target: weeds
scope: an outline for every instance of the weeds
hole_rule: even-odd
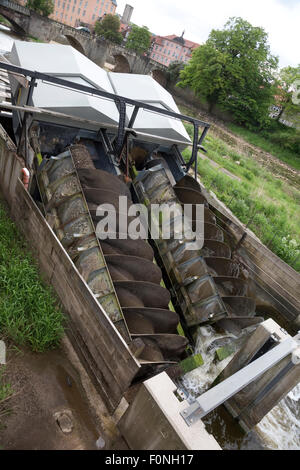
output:
[[[246,140],[247,142],[260,148],[276,157],[280,160],[286,163],[295,169],[300,170],[300,157],[297,153],[287,149],[283,148],[279,143],[273,142],[267,138],[245,128],[239,126],[235,124],[228,124],[229,129]]]
[[[15,225],[9,218],[3,205],[0,201],[0,328],[1,334],[6,336],[19,345],[28,345],[33,351],[40,352],[56,347],[63,333],[63,315],[56,304],[52,289],[46,286],[41,282],[36,264],[23,241]]]
[[[249,227],[261,240],[267,246],[277,255],[300,273],[300,242],[299,238],[300,226],[300,215],[299,211],[300,193],[296,189],[277,179],[272,173],[261,167],[249,157],[237,153],[220,139],[208,134],[205,140],[205,147],[208,151],[207,156],[235,175],[240,177],[241,182],[234,180],[214,167],[207,161],[200,160],[198,164],[198,172],[204,185],[208,190],[212,190],[221,201],[245,224],[249,223]],[[191,153],[190,149],[186,149],[183,153],[184,159],[189,160]],[[192,135],[192,126],[186,125],[187,131]]]

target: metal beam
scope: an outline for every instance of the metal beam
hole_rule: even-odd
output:
[[[194,403],[180,413],[189,426],[215,409],[240,391],[248,385],[257,379],[271,368],[280,362],[284,358],[298,349],[300,345],[300,333],[293,338],[289,337],[268,352],[262,356],[220,383],[197,398]]]
[[[43,73],[26,69],[6,63],[0,62],[0,69],[1,69],[31,77],[47,82],[56,84],[65,87],[102,97],[109,99],[115,102],[122,100],[127,104],[131,105],[154,112],[158,114],[164,115],[189,122],[208,129],[210,124],[192,117],[164,109],[142,102],[94,88],[56,77]]]

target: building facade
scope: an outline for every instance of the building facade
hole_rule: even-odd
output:
[[[115,14],[117,5],[116,0],[53,0],[55,8],[53,14],[49,17],[55,20],[72,26],[78,26],[82,24],[93,26],[97,20],[107,14]]]
[[[163,36],[153,36],[152,41],[152,48],[150,58],[168,67],[172,62],[179,61],[185,63],[189,61],[193,50],[201,45],[185,39],[182,34],[180,37],[175,35]]]
[[[98,19],[102,17],[106,14],[116,14],[117,3],[116,0],[53,0],[54,6],[54,11],[50,18],[56,21],[75,27],[80,26],[81,23],[92,27]],[[26,5],[27,0],[19,0],[24,5]]]

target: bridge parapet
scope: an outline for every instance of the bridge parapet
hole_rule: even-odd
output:
[[[27,8],[15,2],[9,1],[11,0],[0,0],[0,5],[7,8],[17,11],[27,16],[30,16],[30,9]]]
[[[128,49],[123,45],[117,45],[93,34],[90,34],[55,20],[39,14],[35,11],[21,5],[11,0],[0,0],[0,13],[12,23],[14,30],[18,33],[35,37],[41,41],[48,42],[55,39],[60,36],[65,36],[70,44],[97,64],[103,67],[108,56],[122,56],[117,60],[121,60],[128,66],[124,67],[119,71],[140,74],[149,74],[153,71],[161,70],[161,76],[158,80],[163,86],[166,78],[162,76],[167,71],[167,67],[154,61],[148,55],[140,55]]]

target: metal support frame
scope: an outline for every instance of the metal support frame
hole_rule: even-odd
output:
[[[23,136],[24,136],[25,158],[25,163],[27,167],[29,163],[28,158],[28,147],[27,143],[28,131],[28,114],[24,112],[24,115],[21,126],[20,138],[17,149],[17,152],[20,153],[20,148],[22,141]],[[35,76],[32,76],[32,77],[29,84],[29,89],[26,101],[26,106],[28,106],[32,104],[32,98],[34,89],[37,85]]]
[[[139,106],[135,105],[133,112],[129,121],[128,127],[127,128],[125,132],[125,121],[124,124],[124,136],[122,140],[122,144],[120,149],[117,148],[116,151],[117,160],[120,161],[124,147],[127,146],[128,136],[129,138],[130,133],[131,133],[136,136],[137,135],[134,131],[130,131],[133,127],[135,121],[139,110]],[[126,114],[126,102],[125,104],[125,116]]]
[[[4,69],[9,73],[17,73],[32,78],[30,85],[32,86],[29,92],[28,98],[32,99],[33,87],[37,85],[35,81],[39,80],[82,92],[109,99],[115,102],[119,110],[120,115],[117,139],[116,152],[116,157],[123,147],[127,136],[125,129],[126,111],[126,104],[134,106],[134,110],[129,123],[129,128],[133,126],[135,120],[139,109],[144,109],[162,115],[192,123],[194,127],[194,134],[192,158],[188,165],[188,170],[197,157],[197,152],[203,141],[210,126],[208,123],[189,116],[165,109],[159,108],[150,104],[124,97],[88,86],[73,82],[47,74],[26,69],[10,64],[4,62],[0,62],[0,69]],[[204,128],[198,143],[198,127],[204,127]]]
[[[277,364],[288,355],[299,349],[300,345],[300,331],[294,338],[290,337],[280,343],[272,349],[234,374],[200,396],[187,408],[180,413],[184,420],[189,426],[209,413],[228,400]]]
[[[114,154],[114,151],[111,143],[106,133],[106,130],[102,128],[100,128],[97,134],[96,140],[97,139],[101,140],[101,142],[107,154],[110,155]]]
[[[193,143],[192,154],[191,158],[187,164],[186,167],[186,171],[188,172],[192,165],[195,163],[195,178],[197,182],[197,166],[198,150],[203,150],[206,154],[206,152],[205,148],[201,145],[204,140],[208,131],[209,127],[205,126],[200,137],[199,141],[198,142],[199,132],[199,126],[196,126],[196,124],[194,121],[194,132]]]

